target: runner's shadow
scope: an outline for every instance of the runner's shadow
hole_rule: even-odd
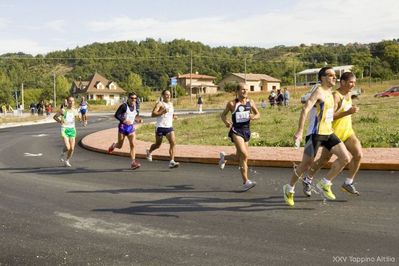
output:
[[[94,209],[91,211],[100,212],[110,212],[118,214],[140,215],[149,216],[171,217],[180,218],[179,213],[208,212],[241,212],[245,213],[270,211],[274,210],[295,211],[314,210],[314,208],[291,208],[287,206],[282,198],[278,196],[273,196],[265,198],[252,198],[250,199],[234,198],[202,197],[177,197],[148,201],[143,201],[131,202],[136,205],[130,207],[117,209],[113,208],[107,209]]]
[[[215,189],[205,190],[196,190],[194,185],[184,184],[174,185],[166,186],[162,188],[137,188],[121,189],[99,190],[83,190],[69,191],[66,193],[108,193],[112,194],[131,193],[188,193],[186,192],[193,193],[211,193],[215,192],[222,193],[233,193],[236,191],[226,190]]]
[[[2,170],[11,171],[11,173],[32,173],[36,174],[57,175],[68,175],[72,173],[74,174],[101,173],[122,173],[126,172],[130,173],[134,171],[127,168],[117,168],[109,169],[111,168],[103,169],[95,169],[83,167],[68,167],[60,166],[58,167],[20,167],[0,168]],[[138,169],[133,172],[143,172],[147,173],[152,172],[169,172],[172,170],[144,170]]]

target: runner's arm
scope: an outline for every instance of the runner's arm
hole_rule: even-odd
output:
[[[226,127],[230,128],[232,126],[232,122],[227,120],[227,115],[230,111],[231,113],[232,108],[231,105],[232,107],[232,102],[228,102],[224,110],[221,115],[221,119],[224,123]]]
[[[251,120],[255,120],[260,118],[260,114],[258,110],[254,101],[252,100],[250,100],[251,106],[251,111],[250,118]]]
[[[306,119],[310,110],[311,110],[316,103],[321,98],[320,87],[313,92],[309,98],[305,103],[302,108],[302,109],[299,120],[297,132],[294,135],[294,140],[302,140],[302,136]]]
[[[152,112],[151,116],[153,117],[157,117],[162,115],[166,113],[167,113],[167,111],[163,106],[161,102],[158,102],[155,106]]]
[[[63,123],[63,119],[59,118],[62,117],[62,109],[60,109],[60,111],[59,109],[53,117],[53,119],[57,122],[61,124]]]
[[[348,110],[343,112],[339,112],[339,110],[342,104],[342,100],[335,92],[334,97],[334,116],[333,118],[334,120],[339,119],[346,116],[351,115],[354,113],[358,112],[359,107],[353,106]]]
[[[120,105],[116,112],[114,116],[116,119],[120,121],[120,123],[124,123],[125,119],[125,114],[127,110],[126,111],[127,105],[128,104],[124,104]]]

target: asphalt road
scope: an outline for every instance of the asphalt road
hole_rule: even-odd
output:
[[[302,196],[301,185],[297,186],[296,206],[292,208],[285,205],[282,196],[282,185],[288,181],[292,170],[279,168],[254,168],[249,172],[259,185],[244,194],[240,192],[240,174],[235,166],[227,166],[223,172],[213,165],[193,164],[184,163],[180,168],[169,170],[167,161],[142,162],[142,167],[135,171],[129,170],[129,158],[90,152],[78,146],[71,162],[73,168],[64,168],[58,160],[62,145],[57,123],[31,126],[0,129],[0,265],[245,265],[344,265],[348,264],[375,265],[398,265],[399,249],[398,172],[364,171],[359,172],[357,187],[362,194],[356,198],[342,193],[338,188],[345,175],[338,176],[334,187],[337,197],[337,201],[324,204],[318,196],[309,199]],[[117,125],[110,116],[92,117],[88,128],[78,127],[78,140],[90,133]]]

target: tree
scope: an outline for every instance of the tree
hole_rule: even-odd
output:
[[[4,73],[0,72],[0,103],[9,104],[14,103],[12,88],[12,84],[10,80]]]
[[[139,90],[143,87],[143,83],[142,79],[140,75],[135,73],[130,73],[127,79],[126,84],[126,89],[128,92],[132,92],[135,91],[135,92]]]
[[[398,73],[399,71],[399,44],[392,42],[385,46],[383,60],[387,61],[390,65],[391,68],[394,73]]]

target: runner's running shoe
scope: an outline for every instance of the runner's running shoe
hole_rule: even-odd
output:
[[[335,200],[336,198],[331,189],[332,184],[325,184],[322,180],[318,182],[316,186],[320,192],[322,192],[325,198],[327,198],[329,200]]]
[[[288,184],[287,184],[283,186],[284,199],[287,205],[292,206],[294,206],[294,192],[290,192],[289,189]]]
[[[311,185],[312,183],[312,179],[309,178],[307,174],[305,174],[302,182],[303,186],[303,192],[307,197],[311,197],[312,191]]]
[[[69,161],[70,160],[65,160],[64,165],[65,163],[65,167],[71,167],[71,165]]]
[[[243,185],[243,191],[246,191],[256,186],[256,182],[255,181],[247,180]]]
[[[135,170],[141,167],[141,165],[139,161],[135,160],[133,160],[131,164],[131,169],[134,170]]]
[[[344,183],[341,187],[342,191],[347,192],[351,194],[357,195],[359,196],[360,194],[356,189],[353,184],[352,182],[352,184],[348,184]]]
[[[222,171],[225,167],[226,162],[225,157],[225,152],[220,152],[219,156],[220,154],[219,166]]]
[[[112,154],[115,148],[116,144],[115,143],[111,143],[113,144],[108,148],[108,154]]]
[[[180,162],[170,161],[169,166],[169,168],[175,168],[179,167],[180,164],[178,163]]]
[[[149,153],[149,149],[147,149],[146,152],[146,157],[149,162],[152,162],[152,156],[150,152]]]

